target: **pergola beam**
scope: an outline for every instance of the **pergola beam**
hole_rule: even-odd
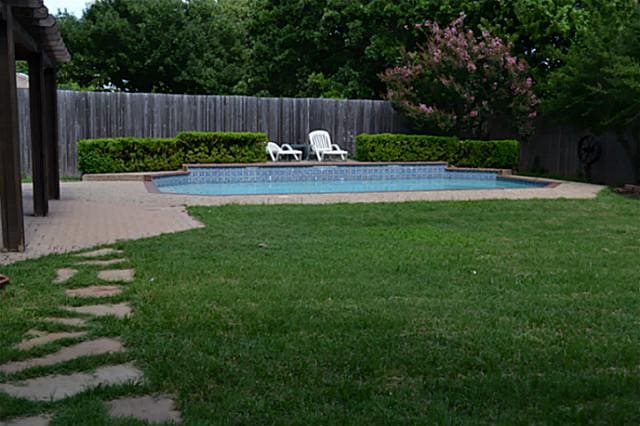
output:
[[[19,45],[24,49],[32,53],[38,52],[38,44],[34,38],[28,33],[16,19],[13,19],[13,31],[15,43]]]
[[[47,126],[48,123],[45,90],[45,78],[44,55],[41,51],[40,53],[31,55],[28,62],[29,66],[29,89],[30,111],[33,190],[34,212],[35,216],[46,216],[48,213],[49,190],[48,185],[49,176],[48,171],[48,150],[46,145],[47,139],[46,135],[48,131]]]
[[[11,8],[0,3],[3,19],[0,19],[0,111],[3,111],[0,115],[0,224],[2,231],[2,248],[12,251],[23,251],[25,246],[20,164],[19,126],[18,121],[15,55],[15,42],[13,36],[14,32]]]
[[[5,5],[17,7],[34,8],[44,7],[43,6],[43,0],[0,0],[0,3],[4,3]]]
[[[48,198],[60,200],[60,186],[58,144],[59,133],[58,126],[57,93],[57,77],[55,68],[46,68],[44,74],[45,118],[44,125],[46,130],[45,137],[45,142],[47,149],[47,153],[46,157],[48,163],[46,168],[48,173]]]

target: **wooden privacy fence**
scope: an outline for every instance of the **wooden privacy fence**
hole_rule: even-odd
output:
[[[584,163],[580,161],[578,147],[580,140],[586,137],[592,137],[599,147],[599,153],[589,168],[590,182],[614,185],[637,182],[631,156],[627,153],[615,134],[611,133],[594,136],[588,130],[569,125],[558,124],[543,119],[538,121],[535,134],[526,141],[521,143],[520,170],[550,175],[561,178],[573,178],[580,177],[585,178],[586,171]],[[640,145],[635,140],[633,150],[636,154],[640,149]],[[630,141],[634,141],[633,136],[629,134],[624,136]]]
[[[355,153],[355,136],[360,133],[404,132],[406,128],[399,114],[394,111],[390,103],[384,101],[295,98],[265,98],[238,96],[218,96],[58,91],[60,176],[78,176],[76,146],[78,140],[92,138],[129,136],[150,137],[172,137],[181,131],[256,131],[268,133],[269,139],[282,143],[308,143],[307,136],[311,130],[321,128],[329,131],[334,142]],[[19,90],[21,154],[23,175],[29,176],[31,168],[28,90]]]

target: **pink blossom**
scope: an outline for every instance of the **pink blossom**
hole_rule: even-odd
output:
[[[524,84],[526,89],[530,89],[533,85],[533,81],[531,77],[527,77]]]
[[[420,111],[429,114],[433,113],[434,111],[433,107],[429,106],[426,105],[421,103],[418,107]]]
[[[442,28],[435,22],[427,21],[423,24],[415,24],[416,28],[427,28],[427,43],[418,44],[418,49],[413,52],[404,52],[404,64],[388,70],[380,76],[387,84],[387,98],[410,117],[448,131],[460,126],[459,131],[470,134],[481,134],[487,130],[486,118],[506,108],[506,113],[524,131],[537,115],[534,110],[539,101],[532,92],[534,81],[527,75],[528,67],[526,63],[512,54],[512,44],[491,35],[489,31],[483,30],[478,36],[464,26],[464,14]],[[418,95],[424,103],[415,102]]]

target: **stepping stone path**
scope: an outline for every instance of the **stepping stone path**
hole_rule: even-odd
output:
[[[94,258],[106,256],[116,254],[122,254],[122,252],[123,251],[110,248],[106,248],[102,249],[99,249],[94,251],[82,253],[77,254],[77,256],[88,258]]]
[[[132,417],[141,421],[154,422],[170,422],[181,423],[181,413],[176,410],[174,400],[164,396],[143,396],[141,397],[133,397],[123,398],[107,402],[106,405],[110,417]]]
[[[113,315],[119,318],[124,318],[129,316],[132,311],[128,303],[121,303],[117,304],[103,304],[74,307],[61,307],[69,312],[84,314],[89,314],[98,317]]]
[[[34,337],[24,340],[15,346],[17,349],[24,350],[28,350],[34,347],[57,341],[63,339],[67,339],[83,337],[88,333],[84,331],[76,332],[63,332],[51,333],[41,332],[37,330],[29,330],[26,334]]]
[[[68,326],[85,327],[87,324],[87,320],[80,318],[73,318],[51,317],[47,317],[42,320],[49,323],[64,325]]]
[[[9,373],[14,373],[38,366],[48,366],[70,361],[85,356],[99,355],[109,353],[116,353],[126,351],[123,345],[119,340],[108,338],[101,338],[95,340],[83,342],[61,349],[58,351],[42,357],[7,363],[0,366],[0,372]]]
[[[122,293],[123,289],[121,286],[107,285],[101,286],[92,286],[74,289],[69,289],[65,290],[65,294],[70,297],[90,298],[94,298],[107,297],[117,295]]]
[[[55,280],[54,279],[54,283],[59,284],[65,283],[66,282],[70,279],[76,274],[77,274],[78,270],[69,268],[61,268],[56,271],[57,276]]]
[[[101,260],[90,260],[78,262],[75,264],[79,265],[100,266],[109,266],[122,263],[127,261],[127,259],[121,258],[117,259]]]
[[[98,278],[104,281],[115,282],[129,282],[133,281],[134,275],[134,269],[119,269],[117,270],[105,270],[98,272]]]
[[[7,393],[13,397],[26,399],[32,401],[57,401],[77,394],[86,390],[99,386],[116,385],[142,381],[144,374],[131,363],[97,368],[94,373],[75,373],[67,375],[52,375],[10,383],[0,384],[0,391]]]
[[[142,382],[144,373],[131,363],[102,366],[92,372],[83,372],[60,375],[51,375],[14,382],[0,383],[0,391],[15,397],[35,401],[58,401],[99,386],[106,386]],[[66,346],[55,352],[40,357],[6,363],[0,366],[0,371],[9,374],[40,366],[52,366],[84,357],[89,357],[104,354],[126,352],[125,348],[121,341],[115,338],[103,337]],[[111,417],[127,417],[149,422],[181,422],[181,413],[177,410],[174,400],[168,396],[141,396],[121,398],[107,402],[106,407]],[[87,336],[88,332],[82,329],[88,326],[88,319],[73,317],[42,317],[43,322],[66,326],[79,327],[81,330],[50,333],[32,329],[27,332],[24,340],[16,345],[16,349],[25,350],[63,339],[79,338]],[[90,315],[94,317],[113,316],[124,319],[132,314],[132,310],[127,302],[113,304],[95,304],[80,306],[63,306],[59,308],[75,314]],[[85,287],[65,289],[65,296],[87,299],[97,299],[121,294],[125,288],[120,285],[94,285]],[[76,255],[88,259],[75,264],[103,267],[108,267],[129,261],[125,258],[103,259],[92,259],[113,255],[121,255],[122,251],[109,248],[105,248]],[[111,282],[132,282],[135,274],[134,269],[109,269],[99,271],[96,276],[101,280]],[[39,415],[41,416],[19,418],[8,422],[0,422],[0,426],[48,426],[53,414]],[[64,284],[79,271],[71,268],[61,268],[56,271],[55,284]]]
[[[38,416],[28,417],[15,419],[11,421],[7,422],[0,422],[0,426],[48,426],[51,419],[51,415],[42,415]]]

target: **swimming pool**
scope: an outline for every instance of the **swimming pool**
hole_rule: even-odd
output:
[[[493,171],[448,169],[446,163],[425,163],[421,164],[360,164],[338,165],[304,165],[290,166],[276,165],[254,166],[189,166],[188,172],[175,175],[154,177],[153,182],[159,192],[196,195],[259,195],[282,194],[370,192],[450,190],[471,189],[528,188],[546,186],[544,183],[506,178]]]

